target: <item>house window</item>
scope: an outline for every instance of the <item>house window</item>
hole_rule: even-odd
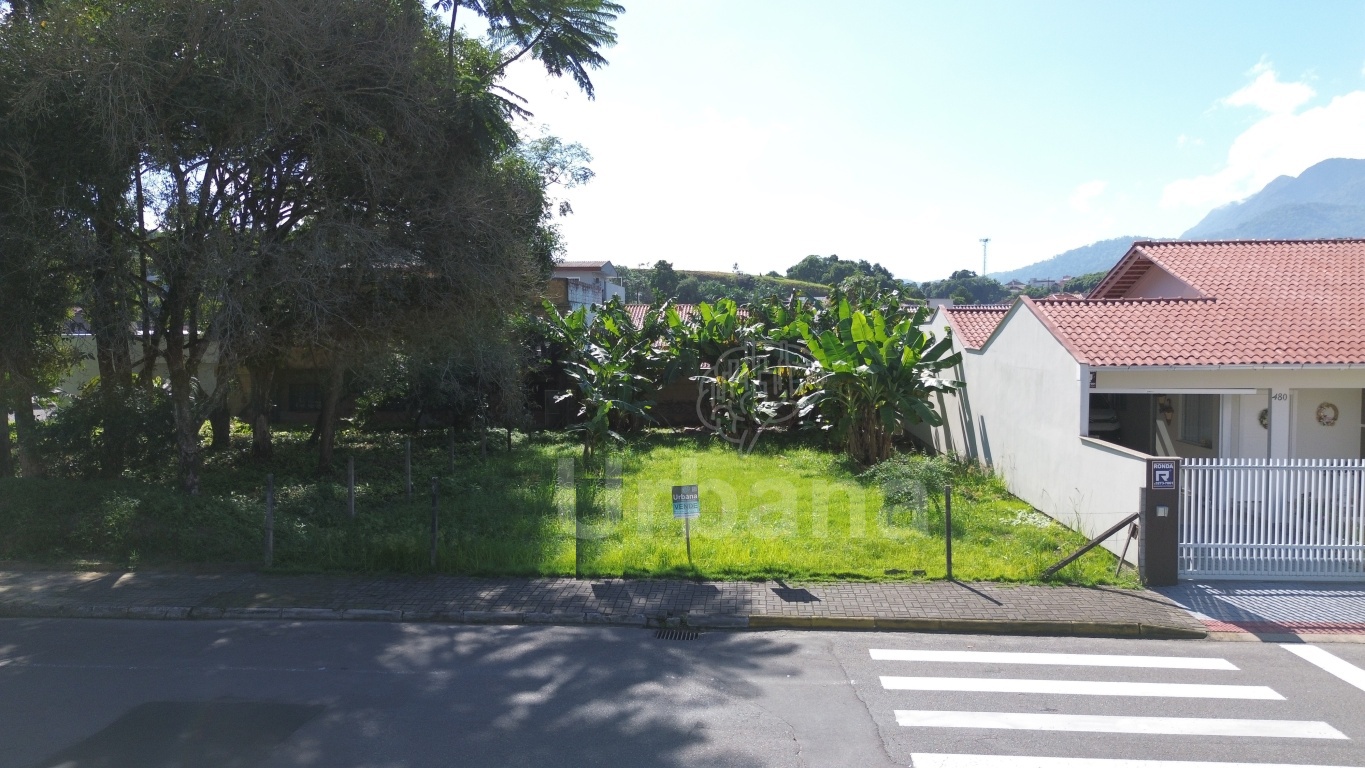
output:
[[[1195,444],[1212,449],[1218,430],[1219,395],[1182,395],[1181,400],[1180,423],[1180,440],[1187,443]]]
[[[289,410],[295,412],[318,411],[322,410],[322,388],[318,380],[293,380],[289,386]]]

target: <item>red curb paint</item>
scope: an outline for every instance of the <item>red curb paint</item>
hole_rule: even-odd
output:
[[[1209,632],[1236,632],[1261,634],[1266,633],[1311,634],[1356,634],[1365,635],[1365,623],[1303,622],[1229,622],[1217,620],[1205,619],[1203,623]]]

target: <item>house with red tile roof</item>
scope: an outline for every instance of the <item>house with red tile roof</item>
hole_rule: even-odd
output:
[[[1055,518],[1094,533],[1137,509],[1137,489],[1144,485],[1145,458],[1155,455],[1195,458],[1360,459],[1365,455],[1365,239],[1292,241],[1137,241],[1087,298],[1020,299],[1011,305],[942,307],[933,315],[933,328],[950,327],[963,357],[959,378],[967,383],[959,394],[943,396],[944,428],[921,428],[920,437],[938,449],[992,465],[1016,494]]]

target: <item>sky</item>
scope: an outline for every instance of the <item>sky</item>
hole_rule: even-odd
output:
[[[1365,157],[1365,2],[1148,1],[1021,2],[872,0],[845,5],[789,0],[619,0],[627,9],[617,22],[618,44],[604,52],[611,63],[592,75],[597,99],[589,100],[569,78],[550,79],[537,61],[518,61],[502,84],[526,99],[534,116],[521,127],[526,136],[547,132],[590,151],[595,178],[587,185],[557,192],[574,210],[559,222],[569,260],[605,260],[631,267],[667,260],[680,269],[782,273],[809,253],[880,262],[903,280],[938,279],[957,269],[982,270],[982,238],[989,238],[988,271],[1018,268],[1099,239],[1129,235],[1176,237],[1216,206],[1243,199],[1279,175],[1294,175],[1326,157]]]

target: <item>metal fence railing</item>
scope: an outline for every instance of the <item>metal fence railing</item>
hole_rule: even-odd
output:
[[[1181,578],[1213,578],[1338,580],[1365,580],[1365,461],[1314,459],[1183,459],[1182,464],[1182,503],[1180,515],[1179,561]]]

